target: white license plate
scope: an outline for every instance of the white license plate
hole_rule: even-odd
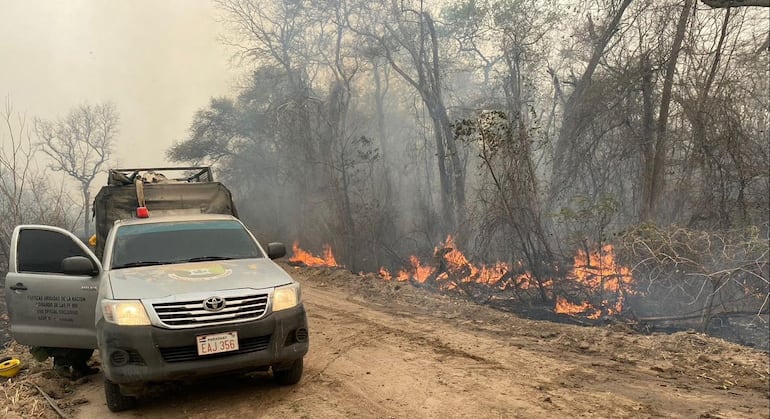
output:
[[[198,355],[202,356],[226,352],[235,351],[239,349],[237,332],[233,331],[234,332],[229,332],[214,334],[197,336],[197,345]]]

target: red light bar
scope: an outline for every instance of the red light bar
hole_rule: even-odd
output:
[[[138,218],[149,218],[149,211],[147,207],[141,206],[136,208],[136,214]]]

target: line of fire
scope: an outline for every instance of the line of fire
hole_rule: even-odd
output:
[[[487,300],[515,297],[520,300],[524,300],[522,293],[544,290],[549,300],[554,303],[553,309],[555,313],[595,320],[605,316],[617,316],[623,313],[625,295],[638,292],[633,289],[633,279],[629,268],[617,264],[613,247],[609,244],[590,252],[579,249],[571,266],[561,282],[551,278],[538,281],[529,271],[518,273],[516,267],[502,261],[491,264],[476,264],[470,261],[458,247],[455,238],[450,235],[434,249],[433,260],[427,263],[414,255],[409,256],[409,265],[393,273],[381,266],[377,276],[386,281],[410,282],[432,287],[441,291],[456,291],[471,296],[477,294],[469,288],[473,286],[478,290],[483,290]],[[288,261],[293,264],[301,264],[312,267],[340,267],[330,246],[325,243],[321,255],[317,256],[303,249],[295,242],[292,247],[293,254]],[[555,284],[561,284],[562,292],[555,288]],[[520,262],[514,265],[522,266]]]
[[[726,270],[717,276],[701,274],[688,269],[686,255],[668,256],[669,260],[655,260],[656,266],[667,263],[671,266],[667,285],[662,283],[660,272],[635,275],[631,266],[619,262],[615,247],[610,244],[594,245],[579,249],[561,266],[551,266],[552,276],[539,278],[525,269],[522,262],[473,263],[458,246],[456,238],[450,235],[433,250],[432,256],[421,258],[412,254],[401,268],[393,271],[381,267],[378,272],[360,275],[386,281],[407,283],[439,292],[456,294],[480,303],[515,312],[524,313],[529,317],[589,325],[613,323],[626,325],[640,332],[672,331],[694,328],[753,346],[763,347],[762,337],[751,333],[755,327],[751,321],[743,325],[741,319],[756,319],[766,305],[761,302],[763,292],[761,287],[746,280],[730,279],[728,273],[738,277],[750,276],[749,270]],[[295,241],[289,264],[342,269],[330,245],[324,244],[319,256],[302,248]],[[700,293],[676,307],[660,294],[675,295],[677,288],[699,288]],[[635,266],[641,273],[644,261]],[[646,312],[644,306],[656,306]],[[760,312],[751,310],[758,305]],[[681,312],[690,305],[690,311]],[[735,307],[748,307],[742,311]]]

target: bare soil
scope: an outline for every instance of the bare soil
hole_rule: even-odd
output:
[[[59,417],[32,384],[38,384],[68,416],[76,418],[124,417],[163,418],[295,417],[300,418],[370,417],[375,418],[454,417],[525,418],[579,417],[616,418],[672,417],[695,418],[764,418],[770,414],[769,354],[694,332],[642,336],[623,326],[585,327],[525,319],[484,306],[399,283],[386,282],[373,275],[356,275],[337,269],[284,266],[303,286],[303,298],[309,314],[311,349],[305,360],[305,373],[300,383],[291,387],[276,387],[268,373],[219,378],[162,389],[142,400],[135,410],[112,415],[105,405],[100,375],[70,382],[51,373],[49,364],[32,361],[21,346],[12,344],[4,353],[22,358],[26,367],[19,375],[0,384],[0,417]]]

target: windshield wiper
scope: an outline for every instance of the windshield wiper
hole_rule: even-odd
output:
[[[229,260],[233,259],[232,257],[222,256],[201,256],[199,257],[195,257],[183,260],[177,262],[197,262],[204,261],[225,260]]]
[[[111,267],[113,268],[111,269],[117,269],[135,267],[148,266],[161,265],[168,264],[168,262],[154,261],[134,261],[136,262],[131,262]]]

